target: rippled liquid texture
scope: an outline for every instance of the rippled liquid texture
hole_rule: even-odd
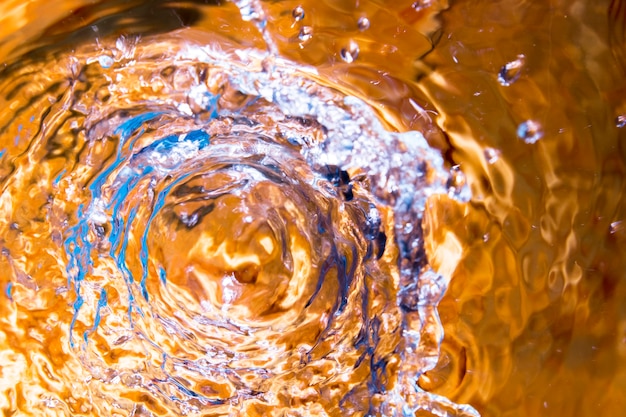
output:
[[[622,415],[626,400],[626,322],[625,297],[626,209],[623,204],[626,127],[625,5],[618,1],[379,1],[243,2],[60,4],[3,2],[2,7],[0,147],[0,280],[4,294],[0,309],[0,407],[6,415],[414,415],[553,416]]]
[[[1,89],[6,108],[0,121],[3,138],[2,250],[4,278],[2,409],[29,415],[397,415],[424,409],[473,414],[473,409],[430,394],[415,386],[417,376],[435,365],[442,331],[435,308],[447,281],[427,267],[420,223],[428,195],[467,193],[460,184],[451,184],[439,153],[430,148],[421,132],[392,133],[384,118],[354,94],[335,88],[314,69],[283,60],[271,36],[261,30],[265,18],[259,5],[212,4],[201,7],[161,4],[120,10],[91,5],[75,15],[92,23],[75,28],[72,18],[47,28],[47,34],[4,68]],[[347,64],[359,57],[355,48],[339,52]],[[183,27],[204,20],[203,30]],[[289,14],[295,22],[303,19],[302,11]]]

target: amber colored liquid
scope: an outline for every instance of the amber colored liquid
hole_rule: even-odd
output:
[[[122,287],[115,287],[105,260],[88,285],[91,297],[78,309],[67,276],[74,273],[58,250],[69,237],[49,232],[72,220],[87,192],[63,177],[59,158],[47,161],[15,137],[37,137],[37,131],[13,122],[0,135],[2,154],[0,173],[2,179],[0,283],[7,295],[0,303],[0,409],[11,415],[96,415],[117,412],[121,415],[175,415],[177,410],[156,399],[181,394],[164,377],[179,372],[188,389],[214,399],[232,398],[239,385],[264,383],[263,368],[281,375],[271,388],[280,387],[272,401],[249,394],[241,415],[271,415],[271,403],[312,415],[366,415],[363,404],[376,408],[386,398],[380,391],[398,389],[408,365],[429,369],[417,379],[422,390],[474,408],[483,416],[621,416],[626,408],[626,208],[624,204],[626,169],[626,69],[623,60],[623,12],[616,1],[507,0],[409,1],[294,1],[258,2],[262,15],[243,21],[233,3],[186,4],[112,2],[108,7],[66,2],[0,2],[0,62],[19,68],[17,62],[71,55],[84,39],[111,39],[136,32],[163,40],[169,32],[188,26],[200,32],[215,31],[233,43],[272,52],[318,69],[314,81],[366,100],[389,131],[421,131],[432,146],[440,150],[452,171],[451,188],[466,181],[472,196],[467,204],[453,192],[433,194],[425,204],[423,245],[429,264],[450,282],[438,308],[444,335],[438,359],[433,355],[439,343],[436,324],[423,331],[424,357],[436,359],[436,365],[399,353],[399,333],[380,331],[366,365],[358,365],[363,352],[349,343],[363,324],[353,317],[386,316],[390,330],[408,317],[393,302],[403,284],[402,251],[390,246],[377,262],[361,261],[378,272],[355,280],[375,293],[376,304],[362,308],[363,293],[355,292],[348,309],[333,333],[314,349],[318,322],[333,322],[324,312],[333,310],[333,295],[342,291],[330,280],[317,289],[306,278],[285,278],[277,293],[269,277],[290,275],[303,258],[318,275],[327,241],[299,231],[298,217],[310,218],[310,201],[264,183],[218,205],[219,218],[171,235],[148,235],[151,251],[166,266],[179,293],[163,295],[154,311],[166,313],[168,332],[145,325],[136,331],[162,345],[154,351],[127,328],[128,304]],[[303,283],[303,294],[323,293],[295,337],[262,333],[260,339],[278,349],[228,359],[234,368],[256,370],[198,379],[186,362],[162,361],[159,351],[194,361],[192,345],[206,335],[207,323],[188,325],[186,314],[207,300],[231,317],[231,326],[276,324],[285,311],[308,308],[288,282]],[[304,254],[287,266],[274,253],[281,242],[264,222],[252,220],[240,235],[222,237],[226,250],[215,243],[220,231],[244,221],[236,205],[253,207],[254,214],[270,208],[258,195],[271,196],[272,203],[291,208],[279,215],[293,220],[284,224],[291,252]],[[54,76],[45,65],[24,77],[2,72],[2,121],[11,120],[12,114]],[[106,114],[107,95],[95,87],[94,108],[77,108],[64,122],[47,121],[44,127],[59,129],[54,149],[71,149],[76,140],[70,119],[91,111]],[[87,152],[71,154],[80,170],[76,184],[88,184],[94,169],[107,166],[115,146],[106,141]],[[390,219],[393,195],[388,189],[355,188],[355,195],[363,201],[386,200],[379,208],[383,228],[389,235],[403,236]],[[329,224],[340,224],[341,242],[350,241],[352,220],[332,203],[315,203],[328,208]],[[64,109],[53,87],[32,104],[37,117]],[[191,415],[228,415],[228,405],[211,408],[193,397],[184,405]],[[213,190],[246,178],[247,170],[238,177],[205,177],[195,185]],[[288,128],[313,141],[325,133],[305,120]],[[155,230],[167,230],[169,217],[192,223],[187,212],[174,211],[155,220]],[[119,82],[128,92],[153,87],[155,96],[165,87],[153,80],[143,85]],[[64,193],[66,204],[48,211],[51,189]],[[129,239],[129,255],[141,260],[141,234]],[[314,358],[310,370],[282,372],[297,367],[306,349]],[[158,269],[152,268],[146,288],[152,295],[159,293]],[[86,235],[94,245],[109,229],[96,227]],[[305,396],[308,384],[326,378],[331,382]],[[435,415],[447,406],[423,407],[415,415]],[[101,288],[109,289],[108,306],[98,310]],[[232,108],[250,99],[232,91]],[[356,258],[365,257],[366,244],[357,238]],[[135,200],[149,195],[149,184],[140,185]],[[147,370],[143,373],[106,373],[121,368]],[[135,215],[129,207],[120,207],[120,219]],[[212,282],[226,270],[234,280]],[[172,76],[172,83],[184,90],[186,80]],[[385,358],[385,372],[373,364],[376,358]],[[169,51],[154,47],[155,62]],[[100,34],[78,29],[100,24]],[[288,165],[295,173],[309,169],[296,163]],[[197,200],[188,200],[183,208],[193,211]],[[182,31],[176,37],[206,38]],[[125,333],[105,333],[120,324]],[[101,313],[101,330],[91,326]],[[179,302],[179,316],[167,296]],[[380,371],[375,389],[370,374]],[[178,333],[182,343],[163,336]],[[257,121],[273,118],[259,111]],[[139,264],[129,274],[142,276]],[[21,187],[5,186],[8,177]],[[242,336],[237,347],[250,347]],[[345,376],[333,382],[331,372]],[[93,340],[82,345],[83,333]]]

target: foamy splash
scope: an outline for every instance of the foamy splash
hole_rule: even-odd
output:
[[[27,328],[36,342],[25,351],[4,348],[1,354],[15,364],[2,375],[1,386],[8,400],[0,407],[33,415],[81,414],[98,415],[412,415],[419,409],[473,416],[474,410],[422,392],[415,378],[435,365],[441,331],[435,307],[447,285],[444,279],[427,270],[420,221],[427,196],[449,192],[449,179],[438,153],[430,149],[420,132],[391,133],[382,128],[377,116],[363,101],[317,83],[315,69],[298,67],[266,52],[244,48],[220,37],[188,30],[163,35],[107,39],[75,46],[72,51],[50,52],[6,68],[0,86],[4,104],[13,110],[0,115],[3,151],[0,231],[8,301],[2,308],[4,341]]]

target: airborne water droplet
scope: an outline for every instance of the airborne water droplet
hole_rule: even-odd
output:
[[[525,62],[525,57],[523,54],[519,54],[516,60],[510,62],[502,66],[498,75],[498,81],[501,85],[506,86],[510,85],[519,79],[523,67]]]
[[[362,31],[368,30],[370,26],[370,22],[368,18],[363,16],[358,19],[357,24],[359,30]]]
[[[620,114],[622,115],[618,115],[615,120],[616,126],[616,127],[621,128],[625,127],[626,125],[626,114]]]
[[[541,126],[538,122],[531,120],[527,120],[519,125],[517,129],[517,133],[518,137],[528,144],[532,144],[536,142],[543,137],[543,132]]]
[[[615,221],[610,224],[609,232],[613,235],[614,234],[621,232],[626,228],[621,220],[618,221]]]
[[[300,30],[298,37],[302,42],[305,42],[310,41],[313,35],[313,31],[312,27],[308,26],[303,26]]]
[[[301,21],[305,16],[305,12],[303,7],[299,5],[300,6],[295,7],[292,12],[292,15],[295,21]]]
[[[486,160],[489,164],[493,164],[498,161],[499,158],[501,154],[499,150],[492,148],[486,148],[484,151],[484,155]]]
[[[359,48],[358,44],[354,41],[350,40],[348,47],[342,49],[340,53],[341,57],[345,62],[350,63],[351,63],[355,60],[356,60],[359,54]]]

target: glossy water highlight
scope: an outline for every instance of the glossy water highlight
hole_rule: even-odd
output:
[[[393,133],[385,129],[372,109],[361,100],[318,83],[314,68],[298,67],[264,50],[245,48],[221,36],[186,29],[162,35],[98,37],[96,42],[74,43],[71,51],[42,49],[5,69],[0,90],[10,111],[1,115],[3,137],[13,137],[2,156],[3,264],[8,271],[6,317],[13,317],[8,333],[27,327],[36,335],[31,351],[37,359],[4,349],[16,366],[2,381],[8,401],[1,407],[26,414],[147,415],[405,415],[424,409],[476,414],[472,409],[426,393],[415,385],[418,376],[436,364],[441,328],[435,308],[447,284],[444,278],[427,269],[420,221],[428,195],[466,192],[461,183],[453,186],[441,158],[419,132]]]

